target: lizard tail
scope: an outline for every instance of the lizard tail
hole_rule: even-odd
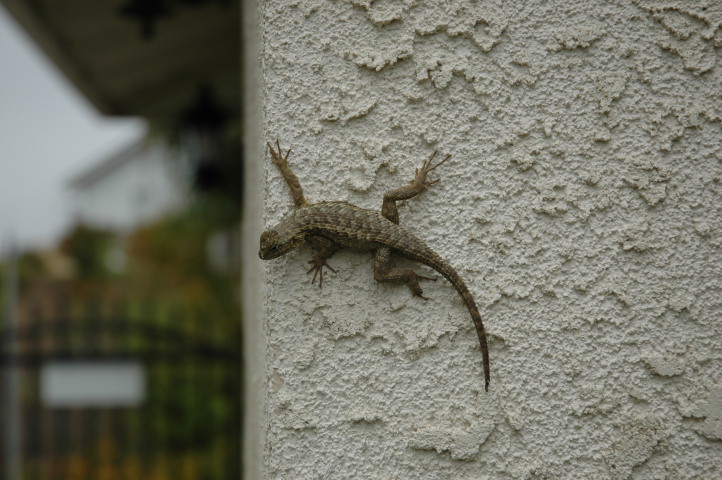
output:
[[[488,391],[490,380],[490,368],[489,355],[486,334],[480,313],[473,297],[462,279],[455,270],[447,265],[443,262],[436,262],[436,265],[432,266],[451,283],[460,295],[466,307],[470,313],[475,326],[479,341],[482,355],[483,365],[485,380],[485,391]]]

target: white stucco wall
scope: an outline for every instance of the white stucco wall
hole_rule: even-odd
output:
[[[250,333],[251,425],[247,442],[247,472],[270,479],[651,479],[720,478],[722,474],[722,75],[722,8],[717,0],[501,2],[330,1],[259,2],[260,97],[263,107],[252,120],[250,183],[266,198],[262,221],[256,203],[247,228],[250,270],[265,269],[265,278],[248,287]],[[262,142],[277,138],[293,151],[289,159],[311,200],[346,200],[363,207],[379,209],[383,192],[412,180],[414,170],[434,148],[454,157],[436,172],[442,181],[401,208],[401,220],[456,267],[478,300],[490,339],[493,384],[484,392],[479,349],[471,321],[455,291],[445,281],[423,283],[429,302],[412,297],[406,287],[374,283],[371,254],[338,252],[321,291],[304,272],[312,252],[306,248],[262,265],[255,254],[260,224],[270,226],[292,210],[288,189],[262,149]]]

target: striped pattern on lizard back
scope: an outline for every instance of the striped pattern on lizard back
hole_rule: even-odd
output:
[[[340,246],[348,248],[372,251],[382,246],[390,247],[399,254],[414,260],[425,262],[442,259],[409,230],[390,221],[384,217],[377,211],[361,208],[345,202],[319,202],[298,208],[293,214],[295,226],[307,234],[315,234],[327,238]]]

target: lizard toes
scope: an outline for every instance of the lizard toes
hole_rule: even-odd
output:
[[[325,259],[313,258],[307,262],[312,266],[307,270],[307,274],[313,272],[313,277],[311,283],[315,283],[317,275],[319,279],[319,287],[322,288],[323,278],[323,268],[324,266],[336,274],[336,270],[326,263]]]

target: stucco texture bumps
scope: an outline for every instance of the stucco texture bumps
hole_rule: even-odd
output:
[[[374,283],[371,255],[344,251],[333,257],[322,291],[304,273],[311,252],[305,248],[265,264],[267,479],[437,479],[718,478],[722,473],[722,127],[722,8],[718,1],[450,1],[314,1],[262,3],[264,115],[265,140],[280,138],[310,200],[346,200],[366,208],[380,208],[383,192],[412,180],[414,170],[434,149],[454,157],[433,174],[443,180],[400,208],[401,220],[458,269],[479,302],[490,338],[492,385],[485,394],[479,351],[472,321],[452,287],[442,281],[422,283],[428,302],[412,297],[406,287]],[[269,226],[291,210],[289,191],[266,156],[266,201],[265,222]]]

